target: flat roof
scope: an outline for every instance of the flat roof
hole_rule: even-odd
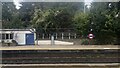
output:
[[[0,31],[30,31],[30,29],[0,29]]]

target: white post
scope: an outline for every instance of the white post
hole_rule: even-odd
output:
[[[36,39],[36,33],[34,33],[34,42]]]
[[[54,35],[51,35],[51,45],[54,45],[55,43],[54,39]]]
[[[10,34],[8,34],[8,39],[10,39]]]
[[[36,34],[34,35],[38,37],[35,37],[36,41],[36,43],[34,44],[38,45],[38,39],[39,35]]]
[[[69,34],[69,40],[70,38],[70,32]]]
[[[64,38],[64,34],[62,32],[62,41]]]
[[[6,39],[6,33],[5,35],[5,41]]]
[[[57,32],[56,34],[56,40],[57,38]]]
[[[49,33],[49,40],[51,36],[50,35]]]
[[[38,43],[36,37],[36,33],[34,31],[34,44],[37,45]],[[35,41],[36,41],[36,42],[35,43]]]
[[[42,39],[44,39],[44,33],[42,36]]]
[[[75,32],[74,38],[76,39],[76,34]]]

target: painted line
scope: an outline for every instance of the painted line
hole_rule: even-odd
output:
[[[0,47],[0,50],[99,50],[112,49],[116,50],[120,49],[118,46],[99,46],[101,45],[97,46],[81,46],[83,45],[79,46],[75,45],[71,46],[72,45],[67,46],[63,45],[65,46],[61,45],[57,46],[46,46],[48,45],[42,46],[43,45],[39,46],[35,45],[37,46],[21,46],[7,47]]]
[[[0,50],[102,50],[109,49],[114,50],[118,50],[120,48],[0,48]]]
[[[90,63],[92,64],[1,64],[0,66],[120,66],[120,64],[118,63],[107,63],[103,64],[105,63],[98,64],[94,64]]]
[[[112,49],[110,48],[102,48],[105,49]]]

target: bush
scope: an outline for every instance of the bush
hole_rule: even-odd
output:
[[[115,33],[111,32],[102,32],[98,34],[97,35],[96,40],[96,44],[99,45],[111,45],[115,44],[117,39]]]

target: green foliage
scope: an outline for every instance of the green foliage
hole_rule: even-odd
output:
[[[59,28],[70,28],[72,25],[72,15],[68,12],[67,8],[59,8],[61,9],[57,8],[59,9],[49,9],[45,10],[35,9],[35,12],[33,18],[31,22],[33,23],[33,27],[37,29],[39,29],[40,27],[40,29],[44,28],[45,29],[41,31],[47,32],[50,31],[48,32],[53,32],[57,30]],[[55,29],[52,29],[53,28]]]
[[[98,41],[97,43],[96,39],[92,39],[92,40],[87,38],[86,40],[86,38],[82,38],[81,41],[81,45],[96,45],[97,44],[98,46]]]
[[[15,13],[17,14],[13,14],[12,20],[10,24],[11,27],[10,28],[14,29],[18,29],[23,28],[22,22],[19,16],[19,13]]]
[[[116,42],[116,35],[113,31],[107,30],[101,30],[103,31],[99,32],[100,33],[96,35],[96,43],[99,44],[104,44],[102,45],[107,44],[115,44]]]
[[[33,27],[39,30],[40,28],[40,31],[43,27],[44,29],[45,32],[48,26],[51,22],[51,18],[53,18],[53,12],[54,11],[50,10],[43,11],[39,9],[35,9],[35,12],[33,18],[31,22],[33,23]],[[49,20],[48,21],[48,19],[49,19]]]
[[[16,10],[14,4],[12,3],[3,3],[2,13],[3,15],[2,16],[3,24],[2,22],[3,28],[9,29],[13,29],[18,28],[16,29],[20,28],[23,28],[22,22],[20,17],[20,13]]]
[[[114,8],[110,8],[108,6],[109,3],[101,3],[103,4],[101,5],[99,5],[100,4],[102,4],[100,3],[98,5],[96,5],[93,4],[94,8],[92,9],[91,10],[92,15],[91,13],[91,15],[94,23],[93,27],[95,36],[97,43],[98,44],[113,44],[117,43],[115,42],[117,37],[116,30],[118,30],[118,26],[116,25],[119,25],[119,20],[115,20],[117,19],[116,15],[118,12],[117,8],[115,6],[117,4],[112,3],[112,7],[114,6]],[[97,11],[93,11],[96,10],[97,9]]]
[[[85,13],[81,12],[76,12],[76,13],[73,19],[75,24],[74,24],[77,32],[83,35],[87,35],[88,31],[89,19],[89,15]]]
[[[89,44],[89,39],[81,39],[81,45],[89,45],[90,43]]]

